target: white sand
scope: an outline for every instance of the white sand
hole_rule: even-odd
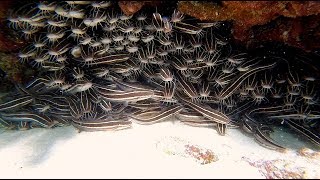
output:
[[[237,129],[228,129],[227,136],[219,136],[215,130],[207,128],[201,128],[185,126],[179,123],[165,122],[146,126],[134,124],[132,129],[110,132],[103,131],[99,132],[84,132],[78,133],[76,129],[71,126],[52,129],[33,129],[26,131],[7,131],[1,132],[0,139],[0,177],[5,178],[242,178],[265,178],[257,169],[251,166],[241,158],[248,157],[255,159],[266,159],[270,160],[279,158],[291,160],[295,160],[297,164],[307,167],[309,173],[308,177],[320,177],[312,174],[320,163],[311,161],[303,157],[297,156],[295,151],[290,151],[286,153],[281,153],[266,149],[255,143],[252,137],[248,137],[244,135]],[[188,141],[194,144],[211,150],[218,156],[219,160],[206,165],[202,165],[191,158],[188,158],[177,155],[169,155],[164,152],[164,148],[175,148],[174,139],[178,139],[185,142]]]

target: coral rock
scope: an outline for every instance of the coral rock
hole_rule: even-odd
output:
[[[9,52],[16,51],[21,48],[25,46],[25,42],[20,40],[12,40],[11,38],[7,36],[7,33],[3,32],[2,30],[0,33],[0,52]],[[3,26],[0,22],[0,26],[3,27]]]
[[[300,36],[307,36],[303,34],[305,29],[309,29],[314,26],[314,23],[300,24],[302,19],[298,17],[316,15],[320,13],[320,3],[315,1],[292,2],[288,1],[274,2],[276,1],[261,1],[257,2],[245,1],[222,1],[222,5],[220,6],[216,4],[207,2],[199,2],[187,1],[185,2],[179,2],[178,7],[179,10],[184,13],[200,19],[200,20],[219,21],[233,21],[234,24],[233,29],[233,34],[235,39],[241,42],[245,42],[252,38],[256,38],[258,34],[252,33],[251,28],[255,26],[267,24],[282,16],[291,18],[288,23],[284,22],[284,26],[278,27],[276,31],[273,32],[273,28],[268,30],[275,34],[270,34],[269,36],[265,35],[259,39],[259,41],[270,40],[278,40],[286,43],[287,44],[302,48],[306,50],[318,48],[312,46],[317,44],[318,41],[310,42],[313,37],[319,38],[319,34],[314,33],[313,36],[307,38],[307,40],[297,38]],[[290,32],[281,37],[282,34],[277,31],[287,32],[287,29],[291,29]],[[316,20],[315,24],[319,24],[319,20]],[[262,26],[261,29],[265,29],[267,27]]]
[[[1,29],[0,34],[0,52],[10,52],[15,51],[24,46],[26,46],[25,45],[24,41],[20,40],[19,41],[19,37],[10,37],[9,34],[10,34],[6,27],[7,27],[6,23],[7,15],[8,14],[7,11],[12,5],[12,3],[13,1],[4,0],[6,1],[0,1],[0,25]]]
[[[30,68],[26,68],[25,65],[21,64],[17,59],[15,55],[6,54],[4,53],[0,53],[0,67],[5,73],[6,71],[7,77],[6,77],[10,82],[17,83],[21,83],[26,81],[29,80],[29,79],[33,73],[31,69]]]
[[[118,3],[121,9],[124,13],[125,14],[128,16],[132,15],[136,13],[138,11],[144,6],[145,2],[143,1],[119,1],[119,3]]]
[[[308,51],[315,49],[320,48],[320,44],[318,43],[320,39],[320,21],[318,20],[320,17],[318,14],[317,16],[313,15],[314,16],[301,17],[293,19],[291,18],[280,18],[274,21],[275,26],[269,28],[263,27],[257,28],[252,32],[255,38],[250,40],[251,45],[249,46],[254,46],[257,42],[266,41],[272,41],[283,42],[286,44]],[[264,25],[267,26],[269,25]]]

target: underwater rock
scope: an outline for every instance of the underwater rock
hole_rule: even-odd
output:
[[[252,28],[252,33],[254,37],[249,41],[247,45],[251,47],[255,46],[262,41],[271,41],[284,42],[284,43],[295,47],[300,48],[306,51],[310,51],[315,49],[320,48],[319,42],[320,38],[319,31],[320,33],[320,26],[319,15],[312,15],[312,16],[292,18],[279,18],[269,24],[254,28]]]
[[[301,48],[305,50],[311,50],[317,48],[317,40],[313,41],[312,39],[319,39],[318,31],[315,28],[313,32],[308,30],[318,26],[319,22],[317,16],[313,18],[306,17],[300,18],[303,16],[317,15],[320,11],[320,3],[315,1],[297,2],[281,2],[261,1],[257,2],[245,1],[223,1],[221,6],[213,3],[205,2],[184,1],[178,3],[178,9],[184,13],[200,19],[200,20],[217,21],[233,21],[233,34],[234,38],[242,43],[245,43],[250,40],[265,41],[280,41],[293,46]],[[289,18],[283,21],[274,28],[269,28],[265,26],[271,22],[282,16]],[[260,29],[256,31],[252,31],[253,27]],[[263,32],[266,28],[269,33],[265,34]],[[288,29],[291,33],[285,33]],[[279,33],[284,31],[284,35]],[[306,21],[308,23],[301,23]]]
[[[160,1],[119,1],[118,4],[123,13],[128,16],[134,15],[136,13],[145,6],[149,6],[154,7],[158,6],[162,4],[165,5]]]
[[[119,6],[124,13],[125,15],[129,16],[134,14],[138,11],[144,6],[145,2],[143,1],[120,1],[118,2]]]
[[[9,1],[5,0],[0,2],[0,25],[1,29],[0,34],[0,52],[10,52],[15,51],[25,46],[25,44],[23,40],[17,36],[12,35],[13,32],[9,30],[8,29],[6,23],[8,12],[7,12],[10,7],[12,7],[12,2],[14,1]]]
[[[26,67],[24,64],[20,63],[15,55],[12,55],[4,53],[0,53],[0,68],[6,73],[6,77],[4,78],[6,79],[10,82],[15,83],[22,83],[31,79],[29,79],[33,73],[34,73],[32,69]],[[1,82],[1,86],[6,87],[8,86],[3,86],[3,83],[5,82]]]
[[[23,41],[16,39],[18,40],[13,40],[6,35],[7,34],[2,31],[0,31],[0,52],[8,52],[15,51],[24,46],[25,45]],[[4,26],[1,22],[0,25],[1,27],[5,27]]]
[[[12,2],[13,1],[5,0],[3,1],[1,1],[0,4],[0,18],[1,20],[6,19],[7,14],[6,14],[9,7],[11,6]]]

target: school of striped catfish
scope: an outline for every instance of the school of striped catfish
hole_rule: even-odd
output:
[[[225,135],[228,128],[237,128],[254,137],[255,141],[264,147],[276,150],[287,149],[270,137],[274,126],[287,126],[320,147],[319,75],[317,68],[297,59],[286,59],[272,54],[260,56],[237,50],[219,30],[222,22],[203,22],[187,16],[177,10],[170,12],[170,16],[162,16],[160,12],[140,11],[130,16],[123,14],[115,2],[105,1],[67,1],[51,2],[41,1],[33,3],[27,3],[11,11],[7,19],[9,27],[27,41],[28,45],[17,54],[20,62],[38,70],[34,79],[26,84],[17,84],[16,89],[3,99],[0,105],[0,124],[7,129],[24,130],[34,128],[53,128],[70,125],[82,131],[117,130],[131,128],[133,123],[150,124],[171,120],[175,120],[187,125],[213,128],[221,135]]]

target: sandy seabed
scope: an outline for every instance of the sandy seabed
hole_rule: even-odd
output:
[[[223,136],[218,135],[215,130],[208,128],[191,127],[175,122],[164,122],[151,125],[141,125],[133,124],[133,128],[117,131],[83,132],[79,133],[74,127],[70,126],[51,129],[33,129],[25,131],[2,131],[0,137],[0,178],[7,178],[239,178],[257,178],[262,179],[278,177],[288,177],[319,178],[320,176],[316,169],[320,168],[320,158],[312,158],[299,155],[298,151],[293,149],[283,153],[264,148],[255,143],[252,137],[244,135],[239,129],[228,129],[227,134]],[[186,154],[185,150],[186,144],[195,146],[199,149],[210,150],[218,160],[202,164],[200,159]],[[305,146],[304,142],[284,133],[277,133],[278,141],[290,141],[296,146]]]

